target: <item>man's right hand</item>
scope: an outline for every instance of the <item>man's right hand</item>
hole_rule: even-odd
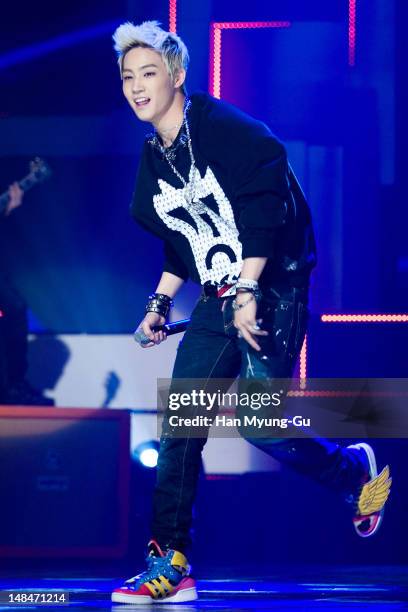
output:
[[[143,345],[142,344],[143,348],[149,348],[153,346],[157,345],[167,338],[165,331],[154,332],[151,328],[157,325],[163,325],[165,322],[165,318],[157,313],[152,312],[148,312],[145,317],[140,324],[138,328],[142,330],[143,332],[151,341],[150,343]]]

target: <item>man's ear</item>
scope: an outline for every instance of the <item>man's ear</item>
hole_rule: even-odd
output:
[[[174,86],[178,88],[179,87],[180,87],[184,84],[186,77],[186,72],[183,68],[179,68],[176,72],[174,80]]]

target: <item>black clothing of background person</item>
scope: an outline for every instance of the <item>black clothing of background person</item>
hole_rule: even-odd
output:
[[[0,272],[0,404],[43,405],[53,405],[53,400],[47,398],[30,386],[26,380],[27,367],[28,331],[27,306],[8,275]],[[0,217],[0,245],[2,234],[7,231],[7,216],[22,203],[23,193],[15,182],[9,189],[10,199],[9,205]]]

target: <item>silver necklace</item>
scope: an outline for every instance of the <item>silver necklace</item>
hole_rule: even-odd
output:
[[[160,144],[161,151],[175,175],[179,178],[183,185],[183,196],[187,210],[201,214],[206,213],[206,205],[196,196],[196,172],[198,172],[192,148],[191,136],[187,116],[187,112],[192,102],[188,99],[186,102],[184,110],[184,117],[182,125],[185,126],[187,137],[187,141],[191,163],[190,171],[189,175],[191,179],[189,183],[186,182],[184,178],[175,167],[170,158],[165,147]]]
[[[180,128],[182,126],[183,122],[181,124],[177,124],[171,127],[163,129],[160,130],[160,134],[169,132],[177,128]]]

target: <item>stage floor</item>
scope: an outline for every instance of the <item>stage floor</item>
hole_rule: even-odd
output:
[[[180,612],[197,609],[204,610],[226,611],[263,610],[267,611],[288,610],[316,610],[320,611],[343,610],[387,611],[408,609],[408,566],[370,566],[314,567],[308,566],[304,568],[274,569],[267,573],[262,567],[262,576],[250,579],[244,571],[239,578],[236,567],[233,573],[224,568],[215,579],[197,579],[199,601],[186,604],[153,604],[146,607],[150,610],[176,610]],[[53,569],[32,572],[7,569],[0,571],[0,590],[2,598],[0,610],[38,610],[46,608],[60,611],[68,607],[77,610],[140,610],[143,606],[127,604],[111,604],[110,592],[124,581],[122,576],[106,576],[106,572],[89,574],[72,570],[63,572]],[[9,591],[50,592],[56,590],[69,593],[69,605],[4,604]]]

